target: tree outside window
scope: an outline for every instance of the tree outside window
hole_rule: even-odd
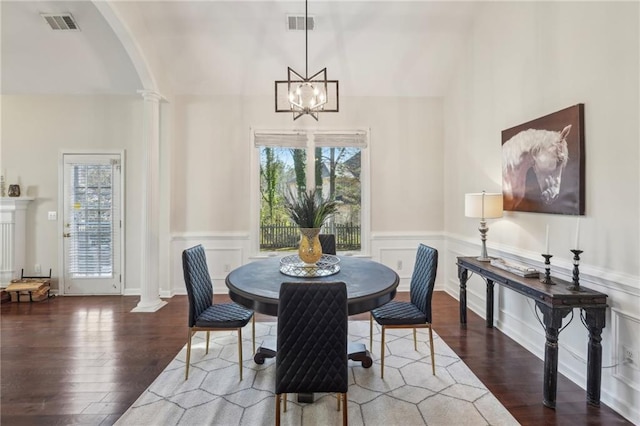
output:
[[[289,218],[284,208],[284,197],[288,192],[295,193],[305,192],[310,181],[323,198],[336,199],[339,203],[338,212],[326,223],[321,232],[335,234],[337,251],[359,251],[361,247],[361,219],[362,209],[361,154],[362,148],[358,146],[333,146],[340,144],[333,143],[329,146],[315,146],[311,143],[301,147],[287,147],[285,139],[282,146],[277,146],[273,143],[261,146],[257,138],[256,143],[259,150],[260,162],[260,251],[285,251],[297,249],[299,238],[298,227]]]

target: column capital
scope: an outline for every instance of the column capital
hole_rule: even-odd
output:
[[[151,90],[138,90],[137,93],[141,95],[145,101],[158,102],[159,102],[165,99],[161,94],[155,91]]]

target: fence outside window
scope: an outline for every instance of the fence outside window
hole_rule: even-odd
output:
[[[300,238],[299,226],[286,222],[280,223],[262,223],[260,227],[260,250],[271,251],[276,251],[293,250],[297,249]],[[347,251],[360,250],[361,246],[360,235],[360,225],[355,225],[351,224],[335,224],[331,225],[331,229],[323,229],[322,233],[330,233],[335,235],[336,239],[336,247],[337,251]]]

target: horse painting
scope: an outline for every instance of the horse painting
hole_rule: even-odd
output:
[[[532,170],[535,174],[540,190],[540,201],[546,205],[552,204],[558,197],[562,180],[562,174],[569,158],[566,138],[571,130],[572,125],[567,125],[561,132],[538,129],[529,129],[521,131],[502,144],[502,169],[504,204],[504,210],[516,210],[525,198],[527,175]]]

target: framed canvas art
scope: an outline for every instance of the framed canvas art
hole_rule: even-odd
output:
[[[504,210],[572,215],[584,215],[585,204],[584,110],[584,104],[578,104],[502,131],[502,184],[504,200]]]

